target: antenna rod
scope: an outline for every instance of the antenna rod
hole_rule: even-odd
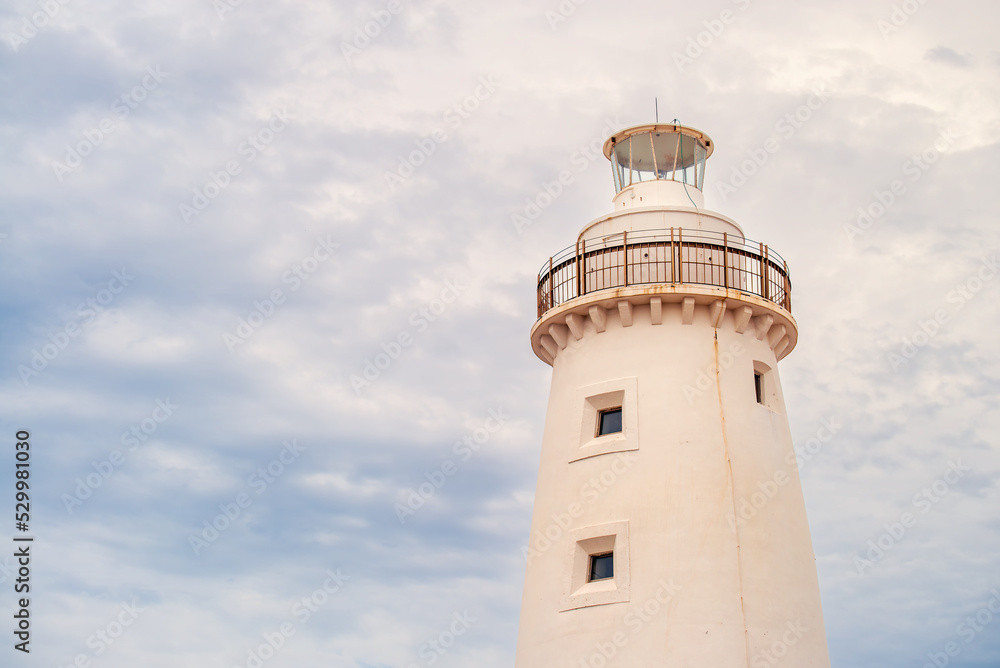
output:
[[[658,123],[658,98],[654,97],[655,115],[656,122]]]

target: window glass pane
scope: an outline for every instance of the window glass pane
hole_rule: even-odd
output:
[[[695,145],[695,154],[697,169],[697,182],[696,187],[701,190],[703,189],[707,151],[701,141],[697,141]]]
[[[755,385],[756,399],[758,403],[763,403],[763,381],[761,373],[755,373],[754,376]]]
[[[602,435],[621,432],[622,430],[622,408],[616,408],[616,409],[605,411],[600,414],[600,422],[598,435]]]
[[[653,133],[652,140],[656,156],[656,165],[658,178],[668,180],[673,178],[673,171],[675,163],[675,158],[677,150],[677,135],[673,133]]]
[[[633,182],[642,182],[655,180],[656,176],[654,168],[653,151],[649,134],[644,134],[634,135],[631,139]]]
[[[611,578],[614,576],[613,567],[613,553],[601,555],[593,555],[591,558],[591,571],[589,580],[592,581]]]
[[[630,153],[630,137],[615,145],[613,163],[618,173],[618,179],[620,186],[619,190],[624,188],[630,185],[630,169],[629,165]]]
[[[690,185],[696,185],[694,169],[695,159],[695,150],[696,140],[692,137],[682,134],[678,154],[676,179]]]

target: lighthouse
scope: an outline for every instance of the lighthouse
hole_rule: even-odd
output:
[[[546,260],[537,277],[537,319],[530,333],[534,354],[553,368],[527,559],[515,665],[519,668],[675,667],[680,668],[829,668],[829,661],[814,554],[777,365],[796,345],[798,330],[793,316],[789,266],[769,244],[748,239],[736,221],[704,208],[705,168],[715,144],[704,132],[675,123],[634,126],[608,137],[602,150],[611,163],[615,191],[613,211],[586,224],[566,248]]]

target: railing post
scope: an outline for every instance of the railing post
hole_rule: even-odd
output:
[[[675,228],[671,227],[670,254],[671,278],[671,283],[676,283],[676,264],[674,250],[674,229]]]
[[[723,258],[724,286],[728,293],[729,284],[728,281],[728,233],[724,232],[724,253]]]
[[[789,274],[788,270],[787,261],[784,261],[784,281],[785,309],[789,312],[791,312],[790,281],[788,274]]]
[[[623,232],[623,283],[624,287],[628,287],[628,270],[627,247],[627,230]]]
[[[582,260],[581,265],[583,273],[582,278],[582,288],[581,295],[586,294],[586,243],[585,239],[581,239],[581,249],[583,257]]]
[[[764,250],[765,252],[765,259],[767,268],[766,275],[768,277],[767,290],[767,298],[773,300],[773,296],[771,295],[770,278],[769,246],[765,244]]]
[[[678,258],[677,283],[683,283],[683,234],[682,228],[678,227],[678,243],[677,252]]]
[[[764,278],[762,287],[763,297],[766,299],[770,299],[769,294],[769,278],[770,270],[768,256],[768,246],[762,244],[763,246],[762,273]]]
[[[580,243],[578,239],[576,246],[576,296],[581,296],[582,294],[581,288],[580,263]]]
[[[539,272],[539,279],[536,292],[537,298],[538,317],[542,316],[546,310],[545,303],[545,298],[543,295],[543,288],[544,284],[541,279],[543,272]]]
[[[764,243],[760,242],[759,241],[759,264],[760,268],[759,272],[761,284],[760,295],[762,297],[766,297],[765,265]]]
[[[549,278],[550,289],[549,302],[549,308],[552,308],[554,305],[554,288],[553,265],[553,259],[550,255]]]

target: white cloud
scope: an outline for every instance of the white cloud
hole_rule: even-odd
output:
[[[268,665],[408,665],[457,610],[482,618],[441,665],[511,666],[526,542],[550,372],[529,350],[536,269],[611,205],[612,183],[603,157],[588,164],[521,235],[510,221],[614,117],[622,127],[651,120],[656,96],[661,120],[676,117],[709,133],[717,143],[705,186],[710,205],[783,254],[791,267],[800,341],[781,369],[795,443],[808,441],[820,420],[836,414],[846,425],[802,471],[834,666],[919,665],[956,636],[956,627],[996,587],[998,444],[997,282],[988,282],[959,308],[947,296],[1000,248],[995,191],[1000,133],[994,5],[983,1],[962,11],[928,2],[886,37],[878,29],[894,4],[752,3],[680,72],[672,56],[724,8],[743,4],[585,3],[552,30],[544,12],[559,3],[410,3],[349,63],[340,47],[386,3],[245,2],[220,18],[210,3],[67,5],[18,51],[0,46],[6,94],[0,102],[2,233],[4,399],[10,430],[29,428],[38,442],[37,532],[51,582],[38,595],[38,661],[65,666],[118,604],[136,595],[149,609],[101,666],[234,665],[336,566],[355,578]],[[513,417],[420,513],[401,526],[392,506],[498,406]],[[859,576],[852,559],[959,456],[973,471],[869,572]],[[293,437],[308,448],[200,558],[193,555],[187,539],[246,487],[247,478]],[[166,397],[182,406],[71,516],[59,500]],[[26,386],[16,371],[59,332],[122,266],[137,278]],[[157,64],[170,74],[60,183],[51,167]],[[717,188],[821,82],[834,93],[736,193],[722,199]],[[949,127],[957,138],[862,235],[850,239],[844,228]],[[222,338],[276,288],[288,298],[232,353]],[[187,224],[177,210],[233,159],[241,171]],[[295,291],[282,277],[328,234],[340,247]],[[897,371],[888,361],[938,308],[948,309],[948,322]],[[448,134],[393,192],[384,179],[438,128]],[[413,338],[361,394],[350,383],[403,332]],[[250,159],[239,147],[284,108],[292,121]],[[963,649],[964,665],[992,665],[1000,654],[995,635],[983,634]],[[468,288],[431,320],[420,315],[455,277]],[[38,5],[24,0],[0,19],[0,35],[16,30]],[[494,77],[497,89],[457,114],[484,77]]]

